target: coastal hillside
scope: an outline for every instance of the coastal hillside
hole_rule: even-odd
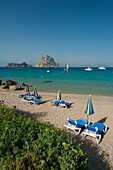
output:
[[[35,66],[38,67],[59,67],[59,63],[55,62],[55,61],[51,56],[47,55],[43,55],[41,58],[40,62]]]
[[[33,66],[24,62],[20,64],[18,63],[9,63],[4,66],[5,67],[33,67]]]

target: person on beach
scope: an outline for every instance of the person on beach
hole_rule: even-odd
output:
[[[29,85],[25,85],[28,86],[26,88],[26,92],[30,94],[30,92]]]

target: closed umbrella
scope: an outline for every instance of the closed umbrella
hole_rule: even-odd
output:
[[[61,91],[59,89],[57,96],[57,98],[56,98],[58,101],[61,100]]]
[[[38,96],[37,89],[35,89],[34,92],[34,97],[36,98]]]
[[[90,94],[87,102],[87,105],[85,110],[84,113],[87,114],[87,124],[88,122],[88,116],[94,114],[95,113],[93,107],[91,99],[91,95]]]

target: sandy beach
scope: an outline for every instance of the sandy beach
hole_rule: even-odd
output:
[[[83,113],[86,107],[88,96],[87,94],[72,94],[62,93],[62,100],[69,101],[67,102],[71,103],[71,107],[67,109],[66,108],[53,106],[49,101],[55,101],[55,100],[57,93],[43,92],[39,92],[39,94],[43,97],[41,98],[45,101],[44,103],[39,105],[33,104],[31,106],[31,104],[27,102],[23,102],[22,99],[17,97],[17,94],[21,94],[26,92],[21,91],[1,90],[0,88],[0,100],[4,100],[4,104],[5,104],[9,107],[17,106],[16,107],[17,112],[25,113],[30,116],[31,114],[37,121],[40,117],[41,118],[45,121],[50,121],[50,123],[54,126],[56,126],[61,129],[64,129],[64,124],[67,124],[67,118],[70,118],[76,120],[82,117],[83,118],[87,118],[87,115]],[[89,120],[93,123],[98,121],[102,123],[104,123],[108,126],[108,130],[106,134],[103,137],[101,143],[97,146],[96,139],[88,136],[86,138],[82,138],[82,135],[75,136],[74,132],[73,131],[69,131],[75,138],[77,143],[83,142],[82,149],[87,153],[88,157],[88,162],[92,170],[98,170],[107,169],[112,170],[113,168],[113,121],[112,123],[113,117],[113,97],[109,96],[92,95],[92,101],[95,112],[96,113],[90,116],[89,115]]]

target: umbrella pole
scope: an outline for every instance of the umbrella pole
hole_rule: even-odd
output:
[[[87,125],[88,123],[88,113],[87,115]]]

